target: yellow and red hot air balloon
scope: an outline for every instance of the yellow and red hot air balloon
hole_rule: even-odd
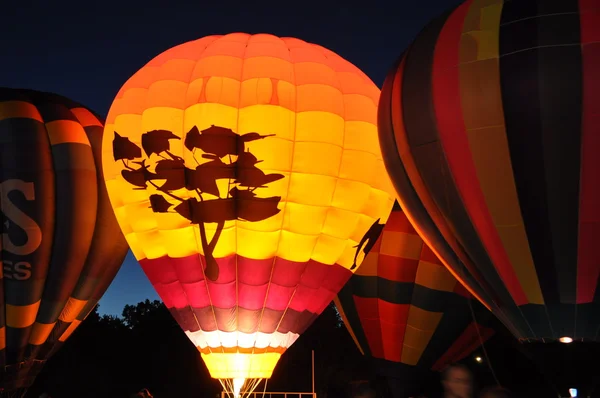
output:
[[[128,248],[115,218],[103,181],[101,165],[101,149],[103,126],[100,118],[87,108],[59,95],[29,90],[0,88],[0,190],[2,269],[0,275],[0,396],[21,396],[31,384],[46,361],[65,341],[94,307],[113,279],[122,264]]]
[[[470,354],[494,334],[494,330],[488,326],[491,314],[471,298],[465,288],[454,278],[417,234],[399,205],[392,212],[380,236],[360,267],[338,294],[335,302],[347,328],[361,352],[370,358],[377,374],[386,378],[393,397],[405,397],[417,395],[432,371],[439,371],[449,364],[459,360]]]
[[[133,75],[117,94],[108,116],[102,153],[107,187],[121,228],[144,271],[175,318],[200,351],[212,377],[220,379],[230,392],[251,391],[255,384],[244,381],[269,378],[279,358],[337,294],[375,240],[393,206],[393,192],[382,161],[376,129],[376,111],[380,91],[363,72],[328,49],[293,38],[238,33],[204,38],[166,50]]]
[[[453,272],[496,314],[516,337],[527,342],[598,341],[600,326],[600,186],[598,182],[600,162],[600,3],[596,0],[547,0],[529,1],[469,0],[435,20],[420,34],[390,72],[383,87],[379,110],[379,129],[384,159],[402,206],[420,234]]]

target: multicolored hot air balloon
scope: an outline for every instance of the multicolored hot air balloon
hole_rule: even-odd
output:
[[[547,0],[527,1],[469,0],[432,22],[416,39],[390,72],[383,87],[379,110],[379,130],[385,164],[398,192],[400,204],[419,233],[446,264],[484,304],[490,307],[516,337],[524,341],[598,341],[600,337],[600,250],[600,185],[597,177],[600,173],[600,4],[595,0]]]
[[[221,36],[210,36],[174,47],[157,56],[130,78],[118,93],[108,115],[103,146],[103,163],[109,195],[124,234],[151,283],[203,357],[211,376],[221,380],[227,392],[251,392],[259,379],[269,378],[280,356],[314,320],[346,282],[385,223],[393,205],[393,189],[384,168],[375,126],[379,90],[362,71],[328,49],[293,38],[237,33]]]
[[[103,181],[101,162],[102,122],[93,112],[79,104],[58,95],[28,90],[0,88],[0,189],[2,269],[0,283],[0,396],[21,396],[30,385],[47,359],[72,333],[97,303],[120,268],[128,249],[127,244],[116,221]]]
[[[494,334],[493,329],[484,325],[489,321],[489,312],[475,302],[462,286],[439,261],[415,231],[401,209],[397,206],[390,216],[380,236],[360,267],[338,294],[335,302],[347,328],[361,352],[371,358],[379,374],[387,378],[394,397],[407,397],[418,394],[431,370],[439,371],[449,364],[467,356]]]

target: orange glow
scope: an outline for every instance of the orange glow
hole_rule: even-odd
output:
[[[392,208],[395,194],[384,166],[380,150],[376,124],[379,90],[363,72],[331,51],[297,39],[237,33],[223,36],[211,36],[177,46],[157,56],[130,78],[117,94],[107,117],[103,146],[103,164],[107,188],[120,225],[136,258],[151,261],[167,257],[178,259],[193,256],[220,259],[233,255],[252,260],[282,259],[294,263],[316,262],[353,271],[364,255],[358,253],[372,225],[386,222]],[[151,195],[171,210],[172,198],[198,202],[227,198],[233,187],[231,179],[218,179],[211,192],[182,188],[166,192],[158,189],[162,181],[137,187],[123,177],[125,162],[118,161],[113,148],[113,139],[144,147],[143,135],[156,130],[171,132],[169,155],[172,159],[181,159],[186,168],[194,169],[213,159],[227,166],[237,162],[240,154],[223,156],[185,145],[190,136],[207,137],[211,128],[232,135],[257,137],[244,147],[256,160],[256,167],[271,180],[254,191],[256,202],[280,197],[275,213],[257,220],[227,219],[223,222],[200,220],[201,227],[172,210],[155,212],[150,202]],[[258,331],[247,333],[239,330],[242,319],[232,315],[236,330],[201,330],[185,331],[200,351],[213,378],[237,380],[246,379],[269,378],[280,356],[299,337],[296,331],[265,333]],[[159,156],[147,154],[149,173],[157,173],[154,168]],[[200,241],[213,241],[217,242],[208,254]],[[213,271],[207,266],[203,271],[208,280]],[[236,202],[236,211],[241,212],[245,202]],[[289,301],[281,303],[284,314]]]

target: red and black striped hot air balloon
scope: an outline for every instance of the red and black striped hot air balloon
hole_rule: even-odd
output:
[[[600,36],[600,3],[595,0],[542,0],[532,1],[469,0],[432,22],[420,34],[389,73],[381,95],[378,125],[385,163],[407,215],[420,234],[453,272],[497,315],[518,339],[529,341],[598,341],[600,337],[600,250],[600,183]]]
[[[486,325],[491,314],[475,301],[442,264],[418,235],[400,208],[396,207],[392,213],[373,249],[365,258],[363,263],[337,296],[335,302],[347,328],[361,352],[372,359],[379,375],[386,377],[394,397],[407,397],[419,393],[431,370],[439,371],[449,364],[467,356],[494,334],[494,330]]]
[[[94,307],[115,276],[126,254],[128,247],[115,218],[102,178],[101,160],[102,122],[92,111],[66,98],[57,95],[29,90],[0,88],[0,197],[2,244],[2,275],[0,282],[0,396],[21,396],[34,379],[46,360],[71,334]]]

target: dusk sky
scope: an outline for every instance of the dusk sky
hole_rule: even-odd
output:
[[[0,30],[0,46],[2,53],[0,68],[0,86],[55,92],[86,105],[102,115],[106,115],[114,97],[123,83],[150,59],[173,46],[209,35],[237,32],[256,33],[269,33],[279,36],[292,36],[327,47],[359,67],[380,87],[390,66],[428,21],[457,4],[456,0],[397,1],[386,0],[364,1],[306,1],[302,2],[272,1],[204,1],[110,0],[87,2],[70,0],[52,1],[37,0],[29,2],[10,2],[2,7]],[[129,253],[119,274],[101,301],[100,313],[120,315],[124,305],[158,297],[133,256]]]

